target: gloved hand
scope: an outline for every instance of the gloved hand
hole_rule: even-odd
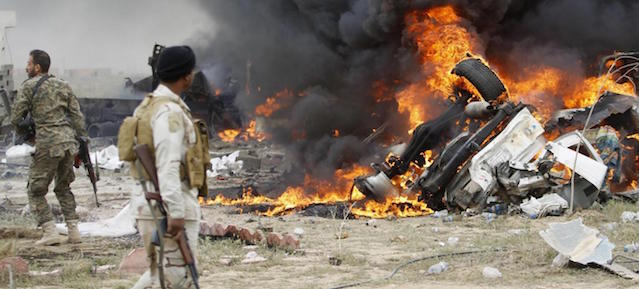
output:
[[[167,234],[171,236],[171,238],[175,240],[179,239],[184,232],[185,220],[182,218],[170,218],[169,216],[167,226]]]

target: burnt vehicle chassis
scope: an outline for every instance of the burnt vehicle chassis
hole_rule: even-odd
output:
[[[572,125],[582,125],[589,108],[565,112],[544,128],[531,114],[525,104],[508,102],[505,88],[494,72],[478,59],[469,58],[458,63],[451,72],[464,78],[474,87],[479,95],[474,95],[468,90],[457,87],[451,99],[455,100],[442,115],[417,127],[404,151],[398,156],[391,156],[387,161],[371,166],[378,172],[370,176],[362,176],[355,179],[355,186],[368,197],[379,200],[400,193],[391,181],[394,177],[404,174],[412,163],[422,167],[425,162],[423,153],[430,149],[433,153],[433,163],[402,193],[415,194],[432,209],[482,209],[495,200],[500,203],[519,203],[527,197],[539,197],[548,193],[556,193],[564,199],[573,201],[575,207],[587,208],[596,200],[607,200],[610,195],[605,179],[611,169],[616,175],[621,171],[619,145],[611,149],[618,152],[616,161],[608,158],[604,161],[590,142],[596,145],[596,139],[589,139],[576,130],[561,136],[553,141],[547,142],[542,134],[560,126],[565,128],[568,118]],[[616,124],[615,129],[622,132],[622,138],[629,133],[636,133],[636,113],[637,101],[635,97],[605,93],[594,111],[593,120],[588,128],[605,123],[603,119]],[[563,165],[571,170],[575,178],[567,184],[562,173],[552,170],[557,165]],[[519,148],[509,150],[500,146],[509,142],[522,142]],[[574,168],[569,160],[576,157],[582,163]],[[466,128],[460,129],[460,124],[465,124]]]

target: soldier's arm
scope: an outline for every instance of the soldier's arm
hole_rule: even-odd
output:
[[[85,123],[84,116],[82,113],[77,99],[71,88],[67,85],[66,89],[68,90],[68,113],[70,121],[72,126],[76,132],[77,136],[82,137],[87,137],[87,132],[85,127]]]
[[[180,162],[182,158],[182,150],[184,134],[184,129],[181,112],[174,108],[172,109],[167,105],[163,105],[156,114],[151,123],[155,150],[155,159],[160,191],[163,201],[168,206],[168,213],[170,217],[175,219],[184,218],[185,213],[183,192],[181,191],[180,168]]]
[[[11,109],[11,122],[14,128],[15,129],[20,121],[24,118],[29,109],[30,100],[28,96],[31,89],[27,88],[28,87],[23,86],[16,97]]]

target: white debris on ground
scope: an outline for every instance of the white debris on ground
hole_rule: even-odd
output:
[[[237,159],[239,155],[240,151],[238,150],[228,155],[216,158],[211,158],[211,169],[207,173],[207,177],[215,177],[220,175],[224,175],[235,174],[239,173],[243,165],[243,161]]]
[[[599,231],[583,225],[581,217],[571,221],[562,223],[550,223],[548,229],[538,232],[545,242],[558,252],[566,256],[572,261],[585,265],[589,263],[605,264],[612,259],[612,250],[615,246],[604,236],[599,235]]]
[[[429,274],[439,274],[444,272],[448,270],[449,268],[449,264],[446,262],[443,261],[430,266],[427,272]]]
[[[100,168],[110,170],[114,170],[123,168],[124,162],[120,161],[117,147],[115,145],[111,145],[95,153],[91,153],[90,157],[92,163]]]
[[[254,251],[251,251],[246,254],[244,259],[240,262],[243,264],[249,264],[261,262],[266,261],[267,259],[263,257],[258,255],[258,253]]]
[[[26,164],[30,163],[31,158],[31,154],[35,152],[35,147],[31,146],[27,144],[23,144],[19,145],[15,145],[8,148],[5,154],[7,158],[2,159],[2,163],[15,163]]]
[[[532,218],[536,218],[545,216],[551,213],[561,213],[564,209],[568,208],[568,202],[556,193],[551,194],[547,194],[542,197],[538,199],[531,196],[530,200],[525,200],[520,206],[523,212]]]
[[[86,222],[78,224],[78,228],[82,236],[105,237],[119,237],[134,234],[137,232],[135,225],[135,217],[136,213],[128,203],[117,215],[111,218],[94,222]],[[57,230],[65,235],[67,232],[66,224],[57,224]]]
[[[484,267],[482,271],[482,275],[486,278],[493,279],[500,278],[502,277],[502,273],[496,268],[486,266],[488,267]]]
[[[639,221],[639,210],[638,212],[624,211],[621,215],[621,219],[623,223],[634,222],[635,222]]]

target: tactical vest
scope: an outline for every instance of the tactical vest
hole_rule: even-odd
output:
[[[162,105],[172,101],[167,98],[158,98],[149,93],[138,107],[133,116],[126,117],[119,129],[117,146],[120,160],[124,161],[135,162],[137,158],[134,152],[134,147],[139,144],[147,144],[153,156],[155,156],[155,151],[151,123],[151,119]],[[206,180],[206,171],[211,167],[210,160],[208,138],[208,128],[205,122],[199,119],[193,119],[187,108],[178,103],[184,112],[192,122],[196,138],[195,144],[186,150],[185,160],[180,163],[180,177],[182,181],[188,181],[192,188],[198,188],[198,196],[208,197],[208,188]],[[140,179],[136,169],[131,169],[132,176],[136,179]],[[149,179],[144,171],[144,179]]]

